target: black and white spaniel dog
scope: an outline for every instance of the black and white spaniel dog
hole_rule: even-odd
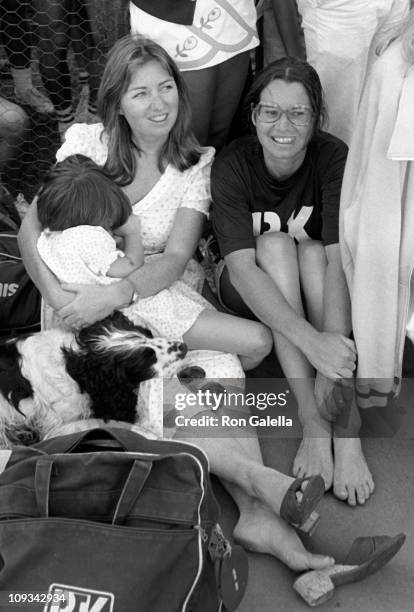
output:
[[[130,423],[139,422],[137,411],[137,398],[140,383],[157,376],[170,377],[178,371],[187,351],[185,343],[159,338],[154,338],[149,330],[133,324],[120,311],[111,316],[73,334],[62,330],[43,331],[26,337],[7,339],[0,346],[0,448],[7,448],[14,444],[31,444],[63,425],[82,419],[92,418],[123,421]]]

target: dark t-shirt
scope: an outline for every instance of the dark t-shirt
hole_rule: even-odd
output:
[[[234,141],[218,156],[213,165],[211,178],[213,230],[216,236],[222,257],[237,250],[255,247],[255,237],[266,232],[279,231],[287,232],[298,241],[308,239],[321,240],[324,245],[338,243],[338,229],[340,194],[347,151],[347,145],[331,134],[323,132],[310,141],[305,158],[300,168],[286,180],[278,180],[270,175],[265,165],[262,148],[256,136],[245,136]]]

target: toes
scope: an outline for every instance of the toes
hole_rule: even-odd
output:
[[[334,486],[334,495],[339,499],[343,501],[347,500],[348,496],[348,492],[345,486]]]
[[[332,566],[335,564],[335,560],[331,557],[317,554],[307,553],[306,557],[307,568],[317,570],[324,569]]]
[[[293,469],[293,475],[297,478],[303,478],[306,476],[304,468],[300,465],[298,466],[294,466]]]
[[[356,498],[359,504],[363,505],[368,497],[366,493],[365,486],[362,484],[357,487],[356,488]]]
[[[373,480],[371,474],[370,477],[368,481],[368,486],[370,494],[372,494],[374,492],[375,488],[375,484]]]
[[[357,501],[356,490],[354,487],[350,486],[347,487],[348,493],[347,501],[350,506],[355,506],[357,505]]]
[[[333,483],[332,482],[332,478],[327,477],[326,478],[324,474],[321,474],[324,480],[325,484],[325,491],[327,491],[331,488]]]
[[[369,484],[368,482],[364,484],[365,500],[368,500],[371,494],[371,489]]]

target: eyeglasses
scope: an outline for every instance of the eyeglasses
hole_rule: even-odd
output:
[[[284,110],[277,105],[273,105],[262,103],[258,103],[253,109],[253,111],[259,120],[264,123],[275,123],[281,119],[282,115],[285,115],[292,124],[298,126],[305,126],[309,125],[315,113],[314,113],[310,107],[306,106],[295,106]]]

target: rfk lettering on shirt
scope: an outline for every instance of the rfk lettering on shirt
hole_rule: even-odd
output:
[[[293,212],[286,223],[287,229],[287,233],[299,242],[310,238],[304,228],[311,216],[314,208],[313,206],[302,206],[298,213]],[[252,212],[253,228],[253,232],[254,236],[258,236],[270,232],[282,231],[282,222],[278,214],[274,211]]]

